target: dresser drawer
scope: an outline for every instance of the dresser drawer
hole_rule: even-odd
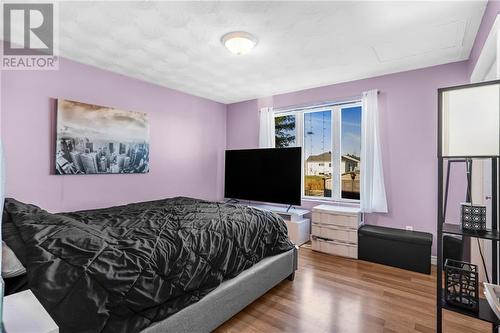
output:
[[[357,230],[353,229],[341,228],[330,225],[313,223],[312,226],[312,235],[322,238],[357,244]]]
[[[313,223],[327,224],[350,228],[358,228],[359,222],[359,215],[332,214],[313,212],[312,217]]]
[[[312,247],[313,250],[325,253],[357,259],[357,247],[356,245],[338,242],[323,239],[314,237],[311,237]]]

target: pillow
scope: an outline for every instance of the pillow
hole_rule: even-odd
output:
[[[8,247],[6,243],[2,241],[2,278],[9,278],[18,276],[22,275],[26,273],[26,269],[21,263],[12,250]]]

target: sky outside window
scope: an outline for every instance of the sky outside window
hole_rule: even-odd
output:
[[[346,154],[354,155],[358,157],[360,156],[361,142],[361,105],[356,107],[342,108],[341,140],[342,144],[342,155],[348,155]]]
[[[304,115],[304,150],[306,159],[312,155],[319,155],[325,152],[331,152],[332,150],[331,146],[332,138],[332,126],[331,120],[332,114],[331,110],[306,113]]]

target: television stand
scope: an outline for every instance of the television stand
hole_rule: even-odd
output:
[[[295,244],[299,246],[309,241],[310,237],[310,219],[303,217],[311,211],[304,209],[296,208],[291,205],[287,207],[271,205],[261,204],[251,204],[247,206],[253,207],[258,209],[270,211],[282,217],[285,222],[287,226],[288,231],[288,235],[291,241]]]

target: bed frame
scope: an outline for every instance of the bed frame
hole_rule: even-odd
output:
[[[298,260],[298,246],[284,253],[263,259],[252,267],[246,270],[233,279],[225,281],[213,291],[199,301],[185,308],[171,316],[144,329],[141,333],[152,333],[175,332],[198,333],[211,332],[269,290],[285,279],[293,280]]]

